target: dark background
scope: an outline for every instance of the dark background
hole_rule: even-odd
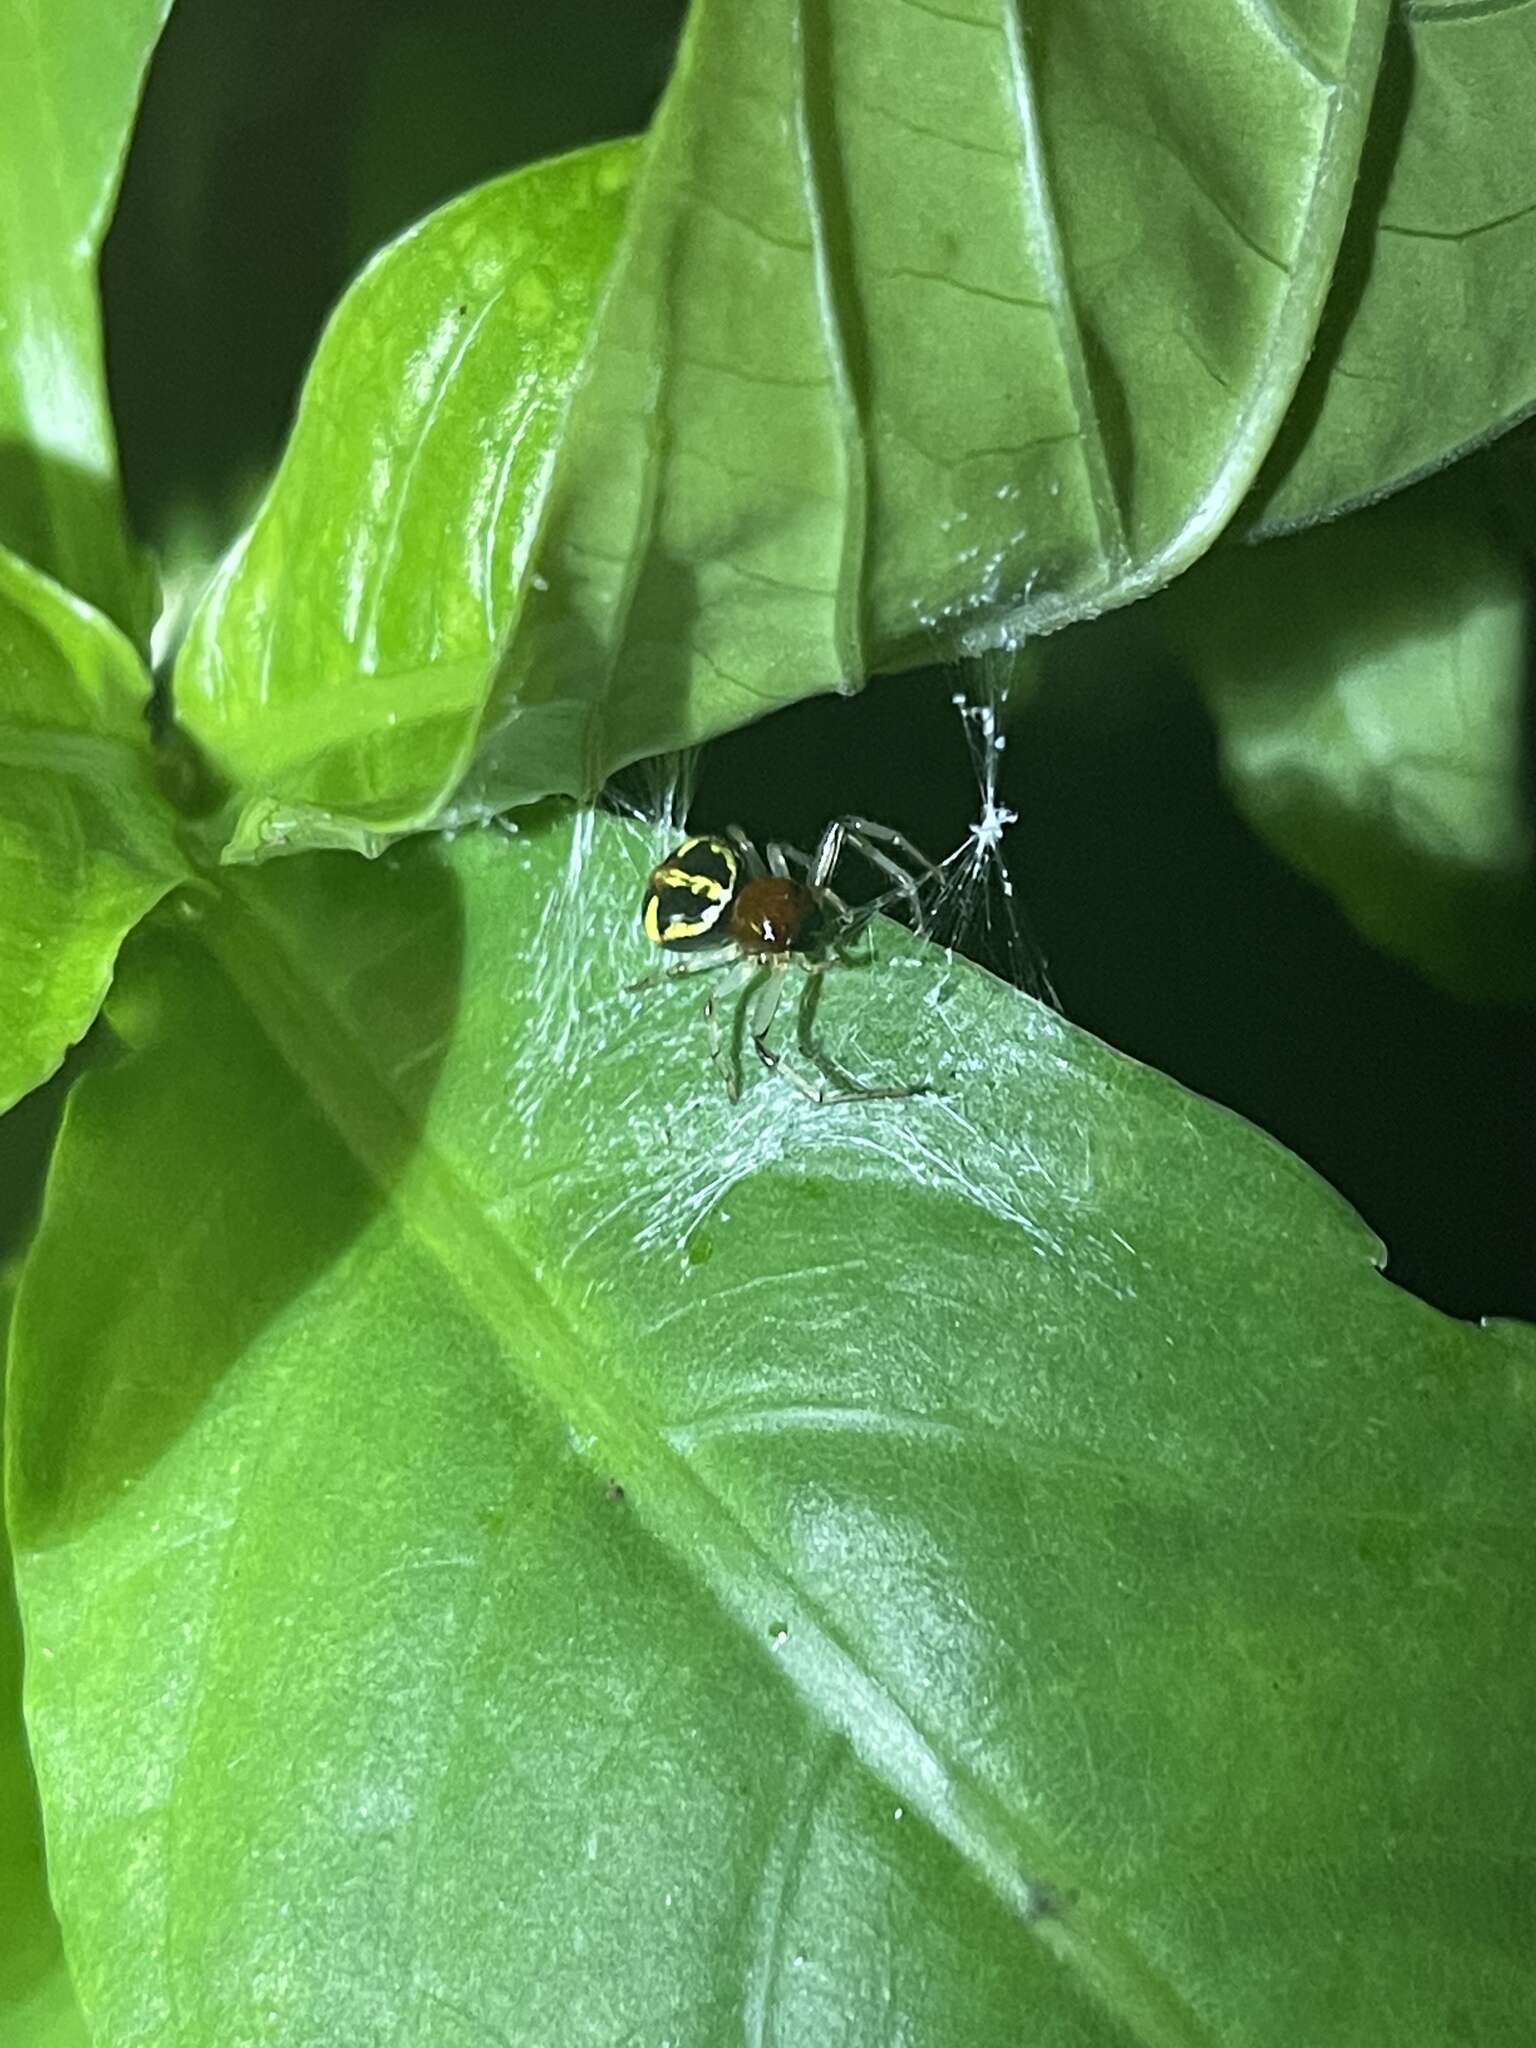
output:
[[[1456,1003],[1362,942],[1328,899],[1272,856],[1238,819],[1220,785],[1213,734],[1191,688],[1135,623],[1107,620],[1047,644],[1045,680],[1011,725],[1001,795],[1020,816],[1007,841],[1012,872],[1066,1013],[1083,1026],[1267,1127],[1343,1191],[1390,1246],[1390,1276],[1456,1314],[1536,1314],[1536,1043],[1528,1014]],[[179,0],[154,68],[103,270],[110,371],[131,509],[142,535],[164,547],[227,541],[282,445],[306,361],[329,305],[371,250],[429,208],[480,179],[539,156],[641,127],[665,78],[682,9],[670,0],[567,0],[559,7],[425,0]],[[715,745],[704,760],[695,819],[810,844],[830,814],[858,810],[901,827],[936,854],[955,846],[976,814],[976,790],[954,707],[952,671],[878,680],[858,699],[815,699]],[[18,1228],[60,1097],[55,1085],[5,1122],[0,1244]]]

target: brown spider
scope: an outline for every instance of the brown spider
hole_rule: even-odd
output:
[[[906,903],[919,932],[927,926],[917,878],[938,872],[901,834],[861,817],[841,817],[828,825],[811,856],[774,840],[763,855],[740,828],[689,837],[651,872],[641,908],[641,926],[653,944],[689,957],[630,986],[636,990],[655,988],[672,979],[736,968],[745,1006],[745,1026],[759,1060],[770,1070],[781,1068],[781,1055],[768,1044],[792,965],[816,975],[847,959],[850,943],[878,910],[899,899]],[[784,1064],[782,1070],[801,1091],[817,1102],[904,1098],[927,1092],[926,1084],[867,1088],[828,1066],[818,1087]],[[839,861],[850,848],[890,879],[891,888],[874,902],[853,910],[830,885]],[[725,1042],[716,991],[705,1004],[713,1060],[734,1102],[740,1085]]]

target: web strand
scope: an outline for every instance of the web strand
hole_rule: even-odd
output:
[[[986,654],[966,666],[952,699],[960,719],[978,790],[978,813],[964,840],[940,864],[930,914],[936,939],[1054,1007],[1061,1007],[1040,949],[1030,929],[1007,862],[1004,841],[1019,815],[1000,795],[1002,760],[1009,741],[1004,725],[1015,678],[1014,654]]]

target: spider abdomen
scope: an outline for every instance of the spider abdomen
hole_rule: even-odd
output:
[[[641,911],[642,926],[651,941],[673,951],[717,946],[724,936],[724,921],[734,896],[740,873],[739,855],[727,841],[712,835],[696,835],[686,840],[650,874]]]
[[[736,894],[729,909],[729,934],[743,952],[756,955],[779,956],[811,949],[819,939],[823,913],[819,895],[807,885],[782,876],[768,875],[748,880]]]

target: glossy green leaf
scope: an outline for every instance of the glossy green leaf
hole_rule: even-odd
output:
[[[0,541],[94,603],[141,643],[146,640],[153,606],[153,578],[128,538],[124,523],[102,345],[95,262],[108,223],[146,67],[172,1],[165,0],[12,0],[0,10],[0,393]]]
[[[1533,1598],[1531,1332],[1455,1325],[1381,1280],[1371,1239],[1337,1197],[1270,1141],[965,965],[884,929],[873,966],[828,974],[815,1033],[857,1073],[937,1082],[928,1099],[817,1105],[759,1071],[732,1108],[707,1066],[697,988],[626,994],[645,962],[633,912],[656,836],[593,818],[411,846],[370,865],[333,854],[234,875],[217,905],[139,935],[112,1010],[129,1052],[76,1089],[16,1316],[12,1511],[32,1672],[29,1705],[61,1897],[87,2013],[113,2048],[331,2044],[856,2043],[1421,2048],[1524,2042],[1536,1987],[1529,1937]]]
[[[462,771],[496,647],[520,604],[571,385],[623,212],[636,146],[621,141],[494,181],[436,213],[383,252],[342,301],[317,355],[288,453],[260,514],[209,590],[176,668],[177,713],[217,769],[238,789],[234,857],[289,843],[374,845],[435,811]]]
[[[1309,0],[1235,8],[1223,0],[1122,0],[1104,7],[977,0],[936,7],[858,0],[818,9],[790,0],[699,0],[656,129],[559,467],[542,563],[551,588],[529,600],[504,663],[481,757],[487,796],[534,794],[519,772],[530,697],[584,702],[588,756],[605,766],[744,723],[772,704],[1096,612],[1157,587],[1201,554],[1236,509],[1273,437],[1307,358],[1347,208],[1387,11],[1372,0]]]
[[[0,2038],[11,2048],[85,2048],[88,2040],[71,1986],[47,1887],[43,1831],[22,1715],[22,1638],[15,1598],[10,1545],[0,1516]],[[0,1425],[4,1415],[4,1357],[14,1286],[13,1277],[0,1267]]]
[[[298,440],[327,459],[292,460],[265,514],[266,566],[235,565],[184,665],[184,716],[251,789],[232,853],[272,844],[359,843],[431,814],[434,782],[452,766],[466,706],[485,706],[461,806],[482,809],[593,789],[621,763],[695,741],[816,691],[858,687],[869,673],[1092,613],[1159,585],[1205,550],[1246,492],[1283,416],[1309,351],[1348,206],[1388,0],[1120,0],[1098,8],[977,0],[947,8],[869,0],[698,0],[650,142],[552,467],[493,486],[524,398],[520,376],[567,374],[524,339],[511,303],[499,361],[459,394],[460,288],[438,261],[451,211],[386,260],[391,317],[383,344],[366,282],[329,338],[302,409]],[[548,217],[531,234],[576,304],[589,276],[590,233]],[[502,189],[507,209],[549,208],[571,174],[557,164]],[[512,550],[507,595],[484,565],[537,526],[538,551]],[[495,252],[519,232],[485,219],[488,274],[503,277]],[[400,544],[418,510],[425,537],[416,553]],[[305,747],[286,729],[303,703]],[[453,434],[420,428],[464,413]]]
[[[1321,530],[1253,549],[1223,550],[1163,598],[1160,607],[1200,684],[1220,733],[1227,781],[1253,826],[1298,867],[1328,888],[1366,935],[1463,995],[1529,999],[1536,994],[1536,835],[1527,786],[1528,681],[1533,650],[1526,565],[1487,522],[1476,492],[1458,478]]]
[[[1402,485],[1499,432],[1536,406],[1536,151],[1530,146],[1531,108],[1536,98],[1536,10],[1522,0],[1404,0],[1389,41],[1353,214],[1316,352],[1254,502],[1259,524],[1269,531],[1309,522]]]
[[[122,935],[185,874],[172,816],[153,782],[146,715],[150,679],[132,648],[105,618],[0,549],[0,1112],[54,1071],[100,1010]]]

